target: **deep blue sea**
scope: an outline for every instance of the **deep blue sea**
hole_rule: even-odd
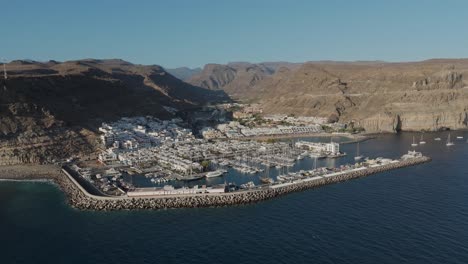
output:
[[[468,145],[466,141],[468,133],[451,132],[456,145],[449,148],[445,146],[446,133],[435,134],[425,133],[426,145],[415,148],[434,158],[431,163],[402,169],[293,194],[256,204],[222,208],[188,209],[176,209],[156,211],[87,212],[73,210],[65,203],[63,194],[55,186],[45,183],[26,183],[0,182],[0,263],[136,263],[370,263],[468,263]],[[375,139],[361,143],[361,153],[373,157],[398,157],[409,149],[413,134],[405,133],[396,135],[382,135]],[[349,156],[334,162],[343,163],[352,161],[356,146],[351,144],[342,146]],[[441,142],[433,141],[435,136],[443,137]],[[464,140],[454,139],[463,134]],[[303,167],[312,166],[309,161]]]

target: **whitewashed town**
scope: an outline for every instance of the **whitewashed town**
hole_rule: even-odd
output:
[[[390,164],[397,161],[383,158],[372,159],[366,158],[358,153],[355,157],[356,164],[343,165],[338,168],[317,167],[317,159],[336,159],[346,155],[340,148],[340,144],[333,139],[337,137],[353,137],[348,133],[342,133],[347,125],[328,122],[326,118],[298,117],[283,115],[260,116],[261,110],[255,107],[248,106],[234,112],[235,120],[204,127],[194,133],[184,120],[177,118],[162,120],[149,116],[143,117],[126,117],[111,123],[103,123],[99,129],[102,148],[97,164],[77,162],[71,162],[68,167],[72,172],[89,183],[103,195],[137,197],[144,196],[207,193],[221,193],[240,190],[246,190],[286,184],[306,179],[369,166]],[[312,160],[313,167],[308,170],[294,168],[295,164],[304,159]],[[307,140],[304,136],[324,135],[329,135],[329,142],[315,142]],[[422,156],[416,152],[409,152],[404,158]],[[258,140],[266,136],[269,140]],[[232,107],[224,105],[220,108]]]

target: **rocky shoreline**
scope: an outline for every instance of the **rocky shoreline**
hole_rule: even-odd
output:
[[[421,157],[385,165],[347,173],[317,180],[297,183],[286,186],[275,188],[262,188],[253,190],[219,194],[203,194],[137,198],[121,197],[98,197],[90,194],[78,187],[77,183],[69,176],[59,170],[58,166],[47,167],[43,167],[39,170],[33,166],[29,166],[29,172],[23,176],[18,176],[18,172],[8,177],[4,173],[6,168],[0,168],[0,178],[16,180],[30,180],[45,179],[50,180],[55,183],[64,191],[71,206],[78,209],[85,210],[111,211],[116,210],[149,210],[173,208],[185,208],[216,207],[248,204],[262,201],[285,195],[289,193],[302,191],[313,188],[367,176],[385,171],[416,165],[430,161],[431,159],[427,157]],[[41,174],[32,176],[35,170]],[[22,171],[25,172],[28,170],[23,168]]]

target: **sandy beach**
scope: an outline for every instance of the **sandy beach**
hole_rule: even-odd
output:
[[[0,166],[0,179],[7,180],[36,180],[47,179],[51,180],[59,177],[63,177],[60,166],[55,165],[49,165],[25,164],[23,165],[10,165]]]

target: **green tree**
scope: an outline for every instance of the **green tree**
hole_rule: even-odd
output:
[[[205,169],[209,167],[211,162],[207,160],[205,160],[201,162],[202,167]]]

